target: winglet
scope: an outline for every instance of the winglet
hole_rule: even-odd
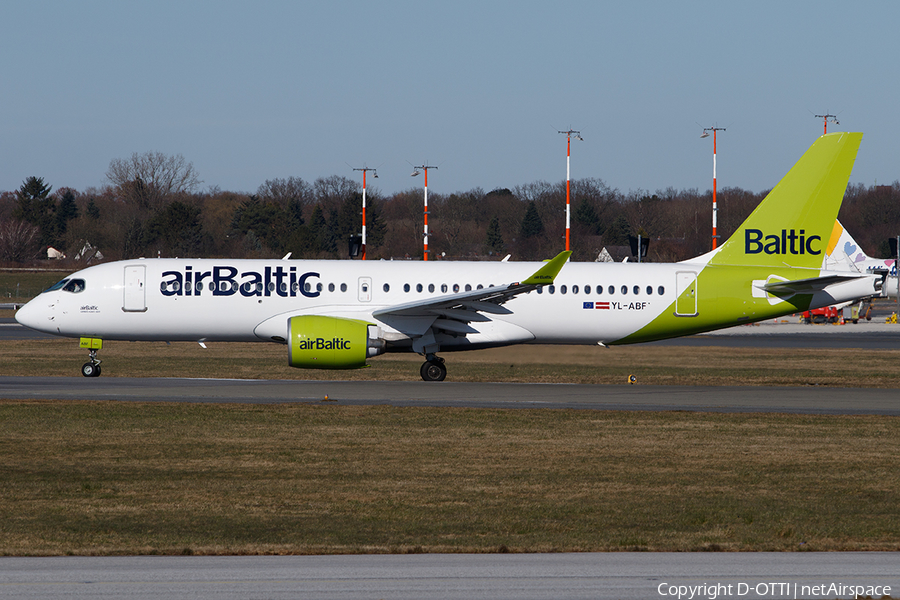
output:
[[[521,284],[526,285],[547,285],[552,284],[555,278],[563,266],[569,259],[572,253],[571,251],[563,251],[544,265],[530,277],[522,281]]]

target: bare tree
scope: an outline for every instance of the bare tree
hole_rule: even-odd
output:
[[[257,195],[261,200],[274,202],[286,209],[294,203],[299,203],[300,207],[304,207],[310,203],[312,194],[312,187],[300,177],[290,177],[286,179],[279,178],[267,180],[258,188]]]
[[[160,152],[147,152],[143,154],[133,153],[129,159],[112,159],[106,177],[125,199],[133,201],[144,207],[158,208],[164,199],[175,194],[193,192],[202,182],[192,164],[181,155],[168,156]]]
[[[6,219],[0,223],[0,259],[16,262],[24,262],[38,257],[40,252],[39,241],[39,229],[34,225],[18,219]]]

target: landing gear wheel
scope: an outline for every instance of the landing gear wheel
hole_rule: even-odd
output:
[[[443,363],[443,359],[437,358],[424,362],[420,370],[421,377],[425,381],[443,381],[447,375],[447,370]]]
[[[101,373],[100,361],[97,357],[97,349],[90,349],[90,360],[82,366],[81,371],[83,376],[88,377],[98,377]]]

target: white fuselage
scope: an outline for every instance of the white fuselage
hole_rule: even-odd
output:
[[[83,290],[75,292],[60,289],[43,293],[19,311],[17,319],[29,327],[63,336],[129,340],[202,341],[267,341],[284,334],[287,318],[296,315],[342,316],[377,322],[371,314],[379,309],[525,279],[543,263],[476,262],[220,260],[216,259],[139,259],[89,267],[70,276],[69,280],[83,280]],[[674,300],[676,272],[686,270],[683,264],[568,263],[553,284],[512,299],[505,305],[511,313],[491,316],[491,323],[472,323],[482,334],[443,341],[443,349],[526,342],[578,344],[609,343],[628,335],[649,322]],[[381,324],[389,335],[397,332],[388,324]]]

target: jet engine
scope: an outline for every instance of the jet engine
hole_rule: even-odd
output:
[[[338,317],[316,316],[296,316],[288,319],[288,333],[289,365],[296,368],[347,369],[367,367],[366,359],[384,353],[386,344],[380,327],[364,321]]]

